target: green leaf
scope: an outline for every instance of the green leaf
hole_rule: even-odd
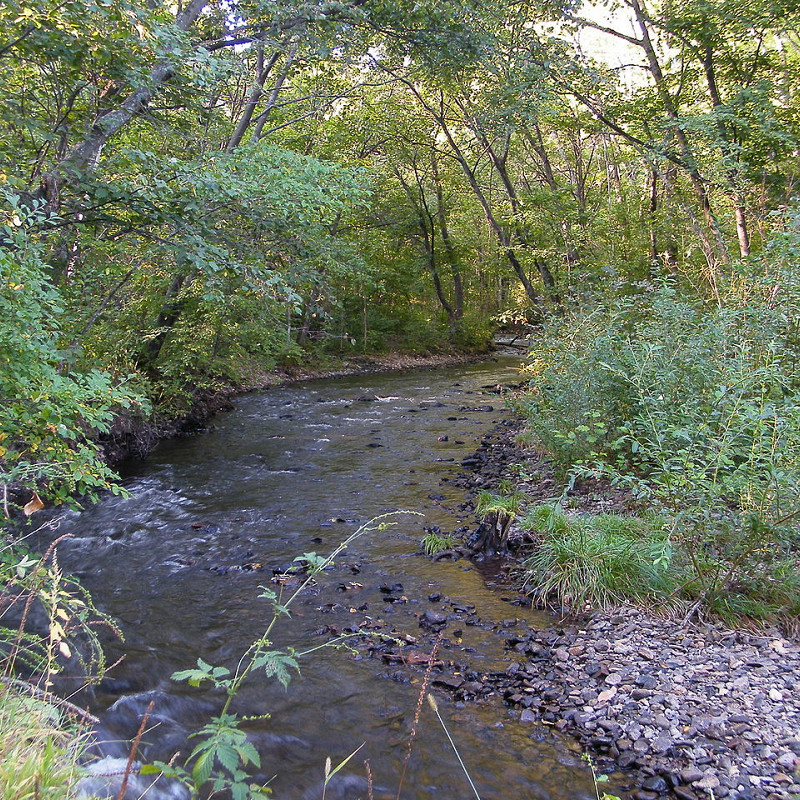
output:
[[[213,751],[207,750],[200,753],[192,769],[192,775],[196,786],[200,787],[207,783],[211,776],[213,767]]]

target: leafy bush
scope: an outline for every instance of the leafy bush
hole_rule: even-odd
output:
[[[591,516],[567,516],[558,505],[540,505],[533,509],[524,520],[523,527],[535,533],[538,539],[531,554],[523,560],[522,586],[543,603],[555,602],[564,609],[580,612],[585,606],[604,607],[632,599],[641,601],[666,596],[674,587],[671,565],[672,548],[661,521],[607,514]]]
[[[794,525],[800,513],[800,378],[797,342],[792,321],[797,310],[796,293],[787,289],[783,304],[757,280],[741,278],[728,294],[728,306],[710,309],[684,301],[668,286],[603,306],[593,312],[554,323],[552,333],[534,353],[528,369],[532,386],[516,403],[527,415],[530,429],[563,471],[578,477],[606,477],[668,515],[670,535],[686,573],[685,595],[723,608],[724,597],[746,613],[761,616],[793,607],[786,579],[777,579],[777,565],[796,559],[798,540]]]
[[[137,407],[144,409],[145,403],[120,379],[98,369],[72,370],[74,353],[64,348],[60,333],[63,311],[59,294],[46,277],[47,268],[42,258],[41,248],[28,232],[32,224],[46,225],[53,220],[39,211],[20,208],[17,197],[9,196],[7,211],[0,213],[0,232],[7,238],[10,248],[0,250],[0,485],[18,484],[49,495],[59,503],[73,495],[115,488],[114,475],[104,464],[93,434],[108,431],[115,409]]]
[[[6,800],[30,800],[34,798],[61,800],[73,796],[72,790],[84,772],[79,765],[89,738],[86,712],[53,694],[55,684],[61,693],[69,696],[102,677],[106,662],[99,637],[102,628],[120,634],[110,619],[96,610],[85,590],[73,579],[65,577],[58,566],[54,545],[42,556],[31,553],[8,533],[5,521],[0,518],[0,754],[0,796]]]

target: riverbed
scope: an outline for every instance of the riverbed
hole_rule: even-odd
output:
[[[426,371],[320,380],[242,396],[203,433],[162,443],[147,461],[127,465],[123,480],[130,498],[108,498],[84,512],[68,514],[59,531],[75,537],[62,543],[59,557],[64,568],[78,574],[100,608],[117,619],[126,642],[110,646],[110,659],[125,656],[97,692],[93,710],[101,718],[100,735],[109,740],[102,752],[122,755],[150,698],[156,700],[157,727],[144,736],[143,758],[167,759],[186,746],[186,735],[220,706],[220,697],[171,682],[171,672],[193,666],[198,659],[230,668],[272,616],[259,587],[281,588],[272,575],[304,552],[328,553],[361,525],[377,515],[404,510],[423,514],[392,517],[392,528],[360,538],[301,597],[273,634],[276,646],[306,650],[322,643],[321,630],[374,627],[417,638],[426,611],[463,610],[464,625],[448,625],[439,655],[463,671],[503,671],[511,661],[505,647],[510,627],[535,628],[548,622],[535,611],[511,604],[469,561],[435,562],[420,554],[425,526],[450,531],[475,522],[461,508],[465,492],[454,485],[461,461],[504,415],[496,385],[516,380],[517,360],[503,358],[481,364]],[[281,800],[315,797],[328,755],[335,764],[363,746],[345,771],[363,777],[368,760],[377,795],[395,796],[413,727],[413,747],[401,795],[408,800],[454,800],[474,796],[447,738],[426,703],[417,726],[413,725],[423,676],[397,672],[364,651],[323,648],[301,659],[301,670],[286,690],[274,679],[254,675],[237,699],[235,711],[257,718],[245,727],[263,757],[261,775]],[[439,708],[481,797],[486,800],[594,797],[592,776],[571,742],[495,703],[466,705],[441,694]]]

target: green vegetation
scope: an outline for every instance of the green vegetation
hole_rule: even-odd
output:
[[[775,268],[784,267],[784,301],[773,302],[760,279],[743,280],[725,294],[725,303],[709,308],[681,299],[673,286],[654,287],[646,293],[611,301],[587,313],[558,320],[528,366],[532,386],[515,401],[528,417],[530,430],[560,468],[575,479],[598,476],[627,489],[636,500],[665,516],[665,526],[647,536],[629,553],[630,578],[639,572],[638,560],[661,561],[650,552],[661,547],[664,534],[674,551],[671,559],[675,573],[670,594],[698,601],[729,619],[742,615],[763,618],[798,616],[799,481],[800,385],[794,328],[798,305],[789,263],[776,261]],[[543,580],[540,592],[567,579],[555,577],[556,553],[533,555],[528,581]],[[637,597],[665,589],[656,582],[620,591],[611,578],[602,590],[610,597]],[[588,538],[610,556],[617,546]],[[597,520],[580,521],[578,527],[603,525]]]
[[[587,607],[605,607],[631,599],[643,602],[651,599],[667,597],[675,585],[672,569],[671,543],[659,520],[647,521],[633,517],[605,514],[590,516],[566,516],[558,506],[539,505],[530,512],[522,523],[523,527],[535,533],[537,540],[531,554],[522,561],[523,575],[522,586],[543,603],[554,601],[565,609],[578,612]]]
[[[533,437],[551,454],[565,480],[597,476],[624,487],[664,522],[634,533],[620,521],[552,517],[533,524],[543,548],[531,556],[529,588],[571,603],[664,594],[727,616],[798,618],[798,596],[800,217],[796,200],[800,135],[798,7],[779,0],[743,6],[730,0],[624,1],[615,16],[601,6],[489,0],[275,0],[259,3],[199,0],[176,4],[138,0],[11,0],[0,7],[0,539],[9,591],[20,572],[39,582],[29,589],[46,608],[63,608],[63,578],[35,556],[11,548],[25,517],[44,507],[120,489],[102,455],[101,440],[144,419],[180,418],[213,392],[247,384],[266,370],[381,350],[428,351],[484,347],[497,327],[533,334],[529,389],[518,398]],[[508,491],[480,498],[492,549],[502,549],[524,499]],[[29,646],[25,631],[10,655],[16,666],[71,646],[57,633]],[[251,758],[225,733],[238,761]],[[588,31],[601,38],[605,54],[586,38]]]
[[[427,530],[422,540],[425,555],[432,556],[445,551],[453,549],[458,543],[458,539],[451,534],[443,534],[435,530]]]
[[[78,764],[88,740],[87,714],[78,707],[56,695],[54,687],[58,686],[61,693],[71,695],[102,677],[105,663],[100,637],[101,629],[119,634],[111,620],[96,610],[87,594],[74,579],[64,576],[55,557],[55,546],[42,556],[31,553],[18,542],[8,543],[5,536],[0,543],[0,718],[0,796],[9,800],[64,799],[83,774]]]
[[[709,303],[728,310],[734,293],[746,318],[751,305],[783,306],[793,298],[790,267],[798,141],[796,8],[776,0],[744,11],[725,0],[684,5],[623,3],[628,20],[599,20],[591,8],[478,0],[291,1],[249,4],[196,0],[185,7],[137,0],[15,2],[0,9],[0,71],[4,96],[0,118],[0,409],[0,483],[27,486],[48,502],[110,488],[114,479],[97,458],[97,438],[108,434],[115,417],[179,417],[219,388],[241,385],[270,368],[385,349],[422,352],[483,347],[499,324],[520,330],[530,323],[549,341],[555,319],[573,320],[627,297],[631,327],[649,327],[647,312],[637,321],[636,299],[654,282],[670,279],[680,306]],[[605,420],[593,417],[565,435],[603,437]],[[584,47],[581,39],[589,31],[602,38],[608,54]],[[566,406],[575,417],[581,401],[574,395]]]
[[[0,748],[4,757],[0,760],[0,795],[6,800],[63,800],[81,776],[77,761],[85,741],[81,729],[53,704],[32,696],[23,689],[4,682],[0,687]]]

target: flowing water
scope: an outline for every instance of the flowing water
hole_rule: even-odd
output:
[[[452,613],[452,603],[475,606],[477,624],[451,623],[440,657],[481,671],[504,670],[513,657],[503,650],[509,627],[544,624],[535,612],[512,605],[467,561],[437,563],[419,555],[424,525],[440,525],[443,531],[474,522],[457,509],[465,493],[451,484],[463,459],[503,415],[501,400],[481,388],[514,379],[517,362],[511,359],[429,371],[321,380],[243,396],[204,433],[162,443],[146,462],[130,466],[124,480],[131,498],[108,498],[86,512],[69,514],[58,532],[75,535],[60,547],[61,564],[80,575],[98,606],[118,620],[126,641],[111,650],[126,655],[95,699],[106,753],[123,755],[128,745],[119,740],[133,735],[146,702],[156,698],[155,729],[144,736],[143,756],[167,759],[209,712],[219,709],[219,697],[169,681],[172,671],[193,666],[198,659],[230,667],[270,619],[270,604],[258,597],[261,585],[271,585],[272,568],[311,550],[326,555],[363,522],[388,511],[408,508],[424,515],[398,517],[393,528],[358,539],[297,603],[275,631],[276,645],[307,649],[326,641],[319,629],[378,624],[412,636],[420,636],[419,617],[427,610]],[[336,763],[364,744],[343,772],[364,775],[363,761],[369,760],[377,795],[395,796],[418,701],[421,673],[401,672],[366,653],[325,648],[301,659],[301,673],[285,691],[275,680],[254,675],[237,700],[237,713],[271,717],[247,722],[247,731],[263,757],[262,781],[269,779],[278,800],[317,797],[327,755]],[[483,800],[594,797],[590,774],[567,744],[497,703],[459,705],[442,692],[438,705]],[[474,796],[440,725],[426,704],[422,710],[402,791],[407,800],[454,800]],[[389,603],[381,587],[393,587],[407,602]],[[461,629],[462,643],[454,644],[454,627]]]

